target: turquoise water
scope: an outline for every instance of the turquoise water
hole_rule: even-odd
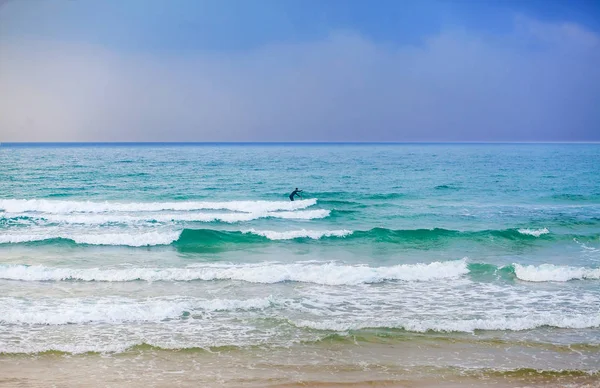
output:
[[[70,353],[95,352],[123,352],[144,344],[163,349],[261,346],[276,348],[356,336],[367,343],[382,336],[404,342],[421,335],[469,339],[483,345],[491,340],[511,341],[539,349],[538,357],[555,349],[563,350],[510,367],[597,371],[600,360],[600,145],[347,145],[130,145],[46,146],[0,145],[0,353],[11,354],[55,350]],[[295,186],[304,190],[304,198],[290,203],[287,197]],[[572,354],[564,349],[585,349]]]

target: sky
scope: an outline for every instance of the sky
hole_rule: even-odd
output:
[[[600,141],[600,0],[501,0],[137,0],[0,0],[0,142],[188,142],[227,142],[364,141],[385,142],[440,141]]]

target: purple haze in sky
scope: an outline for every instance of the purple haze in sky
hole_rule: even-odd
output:
[[[600,61],[599,6],[589,2],[558,3],[512,2],[419,2],[266,1],[262,2],[206,1],[88,1],[50,0],[1,2],[0,13],[0,141],[472,141],[600,141]]]

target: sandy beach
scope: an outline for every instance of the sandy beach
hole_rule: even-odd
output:
[[[577,365],[568,363],[573,357],[564,357],[564,370],[544,371],[535,368],[547,361],[537,360],[527,355],[526,349],[510,344],[499,344],[492,349],[459,341],[446,341],[442,339],[399,343],[360,344],[340,343],[308,344],[285,349],[227,349],[172,351],[159,350],[148,346],[140,346],[118,355],[104,355],[94,354],[72,355],[49,352],[35,356],[25,355],[0,356],[0,387],[7,387],[199,387],[425,387],[600,387],[600,376],[596,373],[587,373],[572,369]],[[472,367],[458,368],[450,365],[458,359],[471,363]],[[553,353],[546,353],[542,357],[558,357],[567,350],[562,349]],[[497,367],[505,364],[505,370]]]

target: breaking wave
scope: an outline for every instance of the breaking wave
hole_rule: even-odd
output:
[[[173,202],[113,202],[71,201],[36,199],[0,199],[0,208],[9,213],[38,212],[53,214],[84,213],[131,212],[185,211],[202,210],[225,210],[249,213],[258,213],[280,211],[293,211],[307,208],[317,203],[317,199],[310,199],[294,201],[238,201],[216,202],[197,201]]]
[[[242,264],[208,264],[176,268],[132,268],[128,269],[72,268],[59,268],[37,265],[33,266],[21,265],[0,265],[0,279],[27,281],[88,281],[119,282],[140,280],[145,281],[187,281],[236,280],[254,283],[274,283],[290,281],[331,285],[353,285],[365,283],[377,283],[391,280],[414,281],[429,281],[438,279],[455,278],[468,273],[466,259],[453,261],[412,264],[403,264],[386,267],[371,267],[364,265],[347,265],[335,263],[294,263],[288,264],[278,263]]]
[[[600,327],[600,315],[596,314],[584,315],[580,314],[566,315],[554,313],[541,313],[532,316],[518,317],[505,317],[474,319],[388,319],[383,320],[375,319],[364,320],[363,322],[335,320],[331,321],[322,321],[300,320],[292,322],[295,326],[312,329],[343,332],[371,328],[402,329],[413,332],[464,332],[471,333],[478,330],[494,331],[505,330],[516,331],[529,330],[545,326],[550,327],[579,329]]]
[[[277,303],[284,303],[285,301],[277,302],[272,296],[262,298],[256,298],[243,300],[229,299],[200,299],[176,297],[168,298],[152,298],[144,300],[135,300],[123,298],[80,298],[36,300],[34,302],[18,298],[0,298],[0,309],[4,312],[0,318],[0,323],[7,324],[31,324],[54,325],[94,323],[114,323],[154,321],[158,321],[191,317],[195,315],[201,315],[206,312],[266,309]]]
[[[73,242],[79,244],[102,245],[122,245],[135,247],[172,244],[179,247],[194,246],[217,246],[225,242],[231,245],[240,244],[248,244],[279,240],[338,238],[353,241],[378,242],[404,244],[431,242],[445,242],[455,239],[469,239],[481,242],[499,240],[525,242],[540,238],[555,239],[547,230],[525,232],[515,229],[475,231],[459,231],[435,228],[431,229],[397,230],[378,228],[365,231],[354,231],[345,229],[333,230],[311,230],[305,229],[286,231],[247,229],[242,231],[233,231],[210,229],[156,230],[130,228],[117,231],[102,231],[98,233],[90,233],[50,227],[44,229],[34,230],[29,229],[0,235],[0,244],[37,242],[50,243]],[[308,210],[297,212],[279,212],[277,217],[307,219],[324,217],[329,214],[329,210]],[[562,236],[571,240],[574,236]],[[244,216],[254,216],[248,213]]]

